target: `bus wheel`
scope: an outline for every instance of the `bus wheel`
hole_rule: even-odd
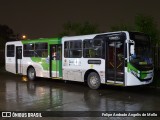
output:
[[[27,76],[29,80],[35,80],[36,76],[36,73],[34,68],[32,67],[30,67],[27,72]]]
[[[101,84],[99,75],[95,72],[91,72],[88,76],[87,80],[88,86],[92,89],[97,89],[101,86],[99,85]]]

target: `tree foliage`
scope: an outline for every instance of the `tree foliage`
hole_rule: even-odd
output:
[[[111,31],[122,31],[126,30],[129,31],[134,31],[143,32],[149,35],[151,38],[153,45],[158,44],[156,43],[160,43],[159,38],[159,30],[158,30],[156,22],[155,22],[153,17],[149,16],[145,16],[145,15],[140,14],[136,16],[135,17],[134,25],[133,26],[125,24],[117,25],[111,27]]]
[[[0,49],[3,49],[5,45],[6,42],[9,41],[13,40],[14,36],[15,36],[13,30],[6,25],[0,25]],[[15,40],[15,39],[14,38],[14,40]]]
[[[13,30],[6,25],[0,25],[0,37],[4,38],[5,39],[10,39],[11,35],[12,37],[14,33]]]
[[[149,35],[151,38],[152,43],[155,44],[159,42],[159,30],[158,30],[156,22],[155,22],[153,17],[150,16],[138,15],[135,17],[135,27],[136,31],[143,32]]]
[[[126,31],[133,31],[134,29],[134,27],[129,25],[123,24],[119,25],[116,25],[111,27],[111,31],[123,31],[121,30]]]
[[[99,32],[98,31],[98,26],[96,24],[92,24],[88,22],[80,23],[76,23],[68,22],[64,24],[63,27],[64,31],[58,35],[61,36],[59,37],[70,35],[80,35],[91,34]]]

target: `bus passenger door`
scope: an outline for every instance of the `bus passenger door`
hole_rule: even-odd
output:
[[[123,41],[109,41],[108,43],[107,41],[106,50],[107,54],[106,55],[106,75],[108,83],[110,81],[112,81],[114,83],[123,83],[124,81],[124,45]]]
[[[16,46],[16,63],[15,61],[16,67],[16,72],[17,74],[21,74],[22,72],[22,46]]]
[[[50,45],[50,77],[53,78],[61,78],[62,76],[62,45],[58,44],[56,45]]]

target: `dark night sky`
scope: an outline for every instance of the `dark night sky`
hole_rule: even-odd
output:
[[[160,27],[160,0],[0,0],[0,24],[5,24],[14,30],[15,33],[19,33],[26,34],[30,38],[51,37],[58,33],[62,31],[62,26],[66,21],[80,22],[89,21],[89,22],[98,24],[101,31],[108,31],[110,27],[115,24],[126,23],[133,23],[135,15],[140,13],[146,15],[152,15]]]

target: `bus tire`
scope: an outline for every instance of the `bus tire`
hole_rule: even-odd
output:
[[[88,76],[87,80],[88,86],[92,89],[98,89],[100,87],[101,83],[99,75],[95,72],[91,72]]]
[[[29,67],[28,72],[27,70],[27,75],[28,79],[33,81],[33,79],[34,81],[36,77],[36,73],[34,68],[33,67]]]

